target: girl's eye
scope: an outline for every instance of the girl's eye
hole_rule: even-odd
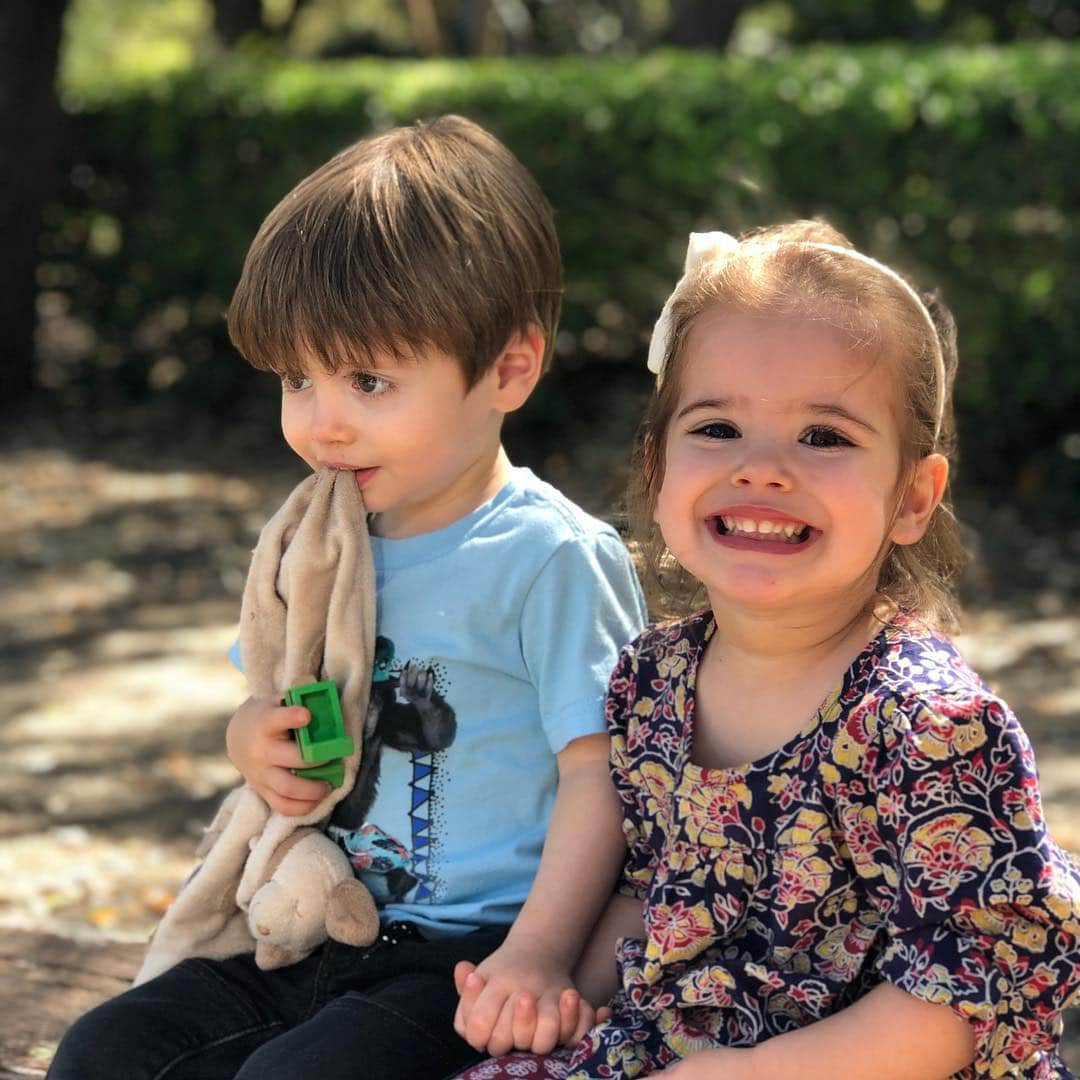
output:
[[[827,449],[845,447],[851,447],[855,445],[849,438],[837,429],[827,426],[816,426],[810,428],[801,436],[800,440],[803,444],[813,448],[820,448]]]
[[[281,381],[284,392],[298,392],[308,388],[311,384],[311,380],[305,377],[300,377],[284,376]]]
[[[387,392],[393,388],[393,384],[387,379],[368,372],[357,372],[353,377],[353,385],[360,393],[366,396],[377,396]]]
[[[734,425],[725,421],[713,421],[704,424],[694,429],[691,434],[698,435],[711,440],[721,440],[736,439],[740,437],[740,433]]]

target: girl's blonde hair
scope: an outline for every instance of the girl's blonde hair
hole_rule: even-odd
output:
[[[642,548],[645,583],[655,610],[671,615],[700,600],[702,586],[675,562],[652,518],[664,474],[664,445],[678,400],[688,334],[702,313],[717,308],[783,319],[813,319],[838,329],[854,349],[892,367],[900,393],[900,475],[895,494],[898,511],[919,461],[934,452],[951,458],[955,448],[952,388],[958,363],[955,326],[950,312],[935,294],[911,293],[893,272],[861,257],[844,235],[822,221],[797,221],[790,224],[751,231],[699,263],[680,282],[670,301],[670,332],[665,344],[662,372],[640,428],[628,501],[632,528]],[[954,582],[966,559],[947,489],[922,538],[911,546],[886,543],[876,585],[876,597],[947,631],[955,628],[957,616]]]

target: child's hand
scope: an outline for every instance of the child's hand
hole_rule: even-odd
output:
[[[554,989],[540,993],[540,1001],[531,988],[504,994],[493,989],[489,991],[486,1001],[482,999],[490,984],[473,964],[462,961],[454,970],[455,984],[461,999],[455,1017],[455,1030],[476,1049],[497,1056],[515,1049],[541,1054],[550,1053],[556,1045],[575,1046],[594,1023],[610,1016],[610,1009],[601,1009],[598,1013],[572,986],[566,985],[555,998]]]
[[[308,710],[298,706],[282,706],[278,700],[249,698],[234,714],[227,725],[226,746],[228,756],[247,782],[273,810],[291,816],[306,814],[313,810],[326,795],[329,789],[328,783],[296,776],[289,770],[307,766],[290,731],[307,725],[311,720]]]

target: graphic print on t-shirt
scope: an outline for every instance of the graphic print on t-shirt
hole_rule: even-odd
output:
[[[456,734],[456,714],[440,692],[443,681],[433,664],[410,660],[404,664],[395,661],[393,641],[381,636],[376,639],[373,685],[365,727],[361,762],[352,792],[335,808],[328,834],[345,850],[355,871],[379,903],[399,902],[412,892],[414,901],[434,900],[438,885],[432,862],[434,838],[432,831],[442,752],[453,744]],[[366,819],[378,792],[384,752],[399,751],[410,755],[408,816],[410,836],[397,838]]]

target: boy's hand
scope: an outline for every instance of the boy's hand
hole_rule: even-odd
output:
[[[558,1045],[574,1046],[595,1021],[595,1012],[570,983],[567,973],[524,950],[506,943],[478,967],[463,961],[455,967],[454,976],[460,999],[455,1018],[455,1031],[476,1049],[497,1057],[514,1049],[540,1054],[549,1053]]]
[[[304,762],[299,747],[290,733],[292,729],[305,726],[311,721],[308,710],[298,706],[282,706],[279,700],[249,698],[234,714],[227,725],[226,746],[228,756],[247,782],[273,810],[288,816],[304,815],[314,810],[330,789],[326,782],[295,776],[290,769],[306,767],[313,763]]]

